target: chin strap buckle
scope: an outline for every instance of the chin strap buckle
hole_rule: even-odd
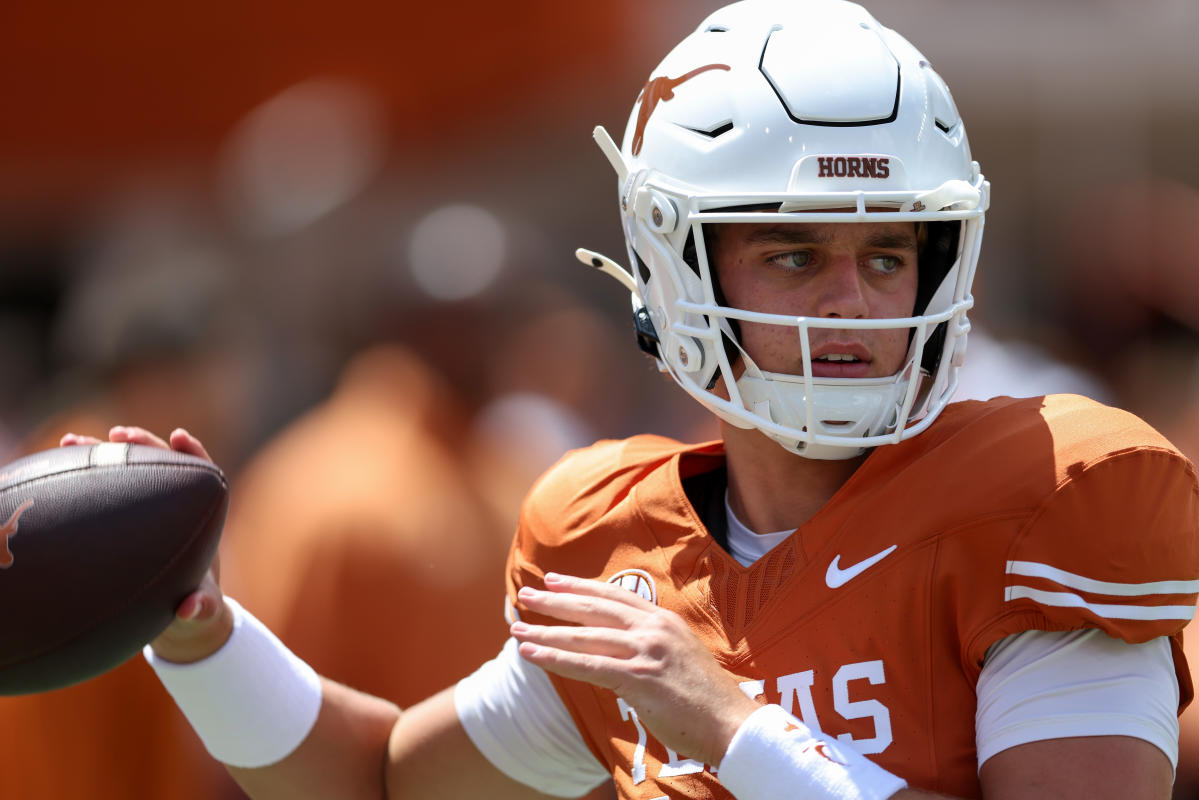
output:
[[[655,358],[659,358],[659,347],[660,339],[653,324],[648,311],[645,306],[639,306],[634,309],[634,322],[638,346],[641,350]]]

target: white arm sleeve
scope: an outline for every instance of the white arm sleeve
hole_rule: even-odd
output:
[[[979,767],[996,753],[1027,742],[1068,737],[1118,735],[1142,739],[1156,746],[1177,766],[1179,726],[1177,716],[1179,690],[1168,638],[1163,637],[1134,646],[1096,629],[1066,632],[1028,631],[1001,639],[989,648],[977,687],[976,742]]]
[[[458,716],[470,739],[489,761],[508,776],[545,794],[562,797],[580,797],[612,776],[589,750],[569,713],[544,671],[520,657],[515,639],[509,638],[498,656],[458,683],[453,694]]]

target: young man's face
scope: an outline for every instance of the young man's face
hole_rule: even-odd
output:
[[[917,235],[914,223],[735,223],[716,225],[710,248],[714,269],[729,306],[752,311],[796,316],[853,319],[910,317],[913,313],[917,289]],[[810,329],[814,377],[871,378],[893,375],[902,367],[908,350],[909,328],[869,330]],[[803,374],[800,338],[794,327],[740,322],[741,345],[763,371],[793,374]]]

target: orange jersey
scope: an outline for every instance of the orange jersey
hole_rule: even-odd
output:
[[[1027,630],[1063,631],[1096,627],[1131,644],[1171,636],[1183,708],[1194,694],[1181,648],[1181,630],[1194,613],[1199,575],[1199,489],[1194,468],[1166,439],[1133,415],[1074,396],[954,403],[927,432],[902,443],[877,449],[819,513],[751,567],[741,567],[711,536],[684,488],[689,479],[725,465],[720,443],[695,446],[649,436],[598,444],[567,456],[539,482],[526,501],[509,560],[509,597],[525,621],[553,624],[520,605],[515,592],[524,584],[540,588],[546,571],[615,581],[678,613],[750,695],[785,708],[825,734],[846,741],[916,787],[970,798],[979,796],[975,742],[975,689],[988,647],[1004,637]],[[630,707],[608,690],[550,676],[590,749],[611,770],[623,798],[730,798],[711,768],[675,754],[649,736]]]

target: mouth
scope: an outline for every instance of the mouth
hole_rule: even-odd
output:
[[[819,347],[813,352],[812,371],[814,377],[839,378],[861,378],[868,377],[871,368],[872,360],[868,350],[860,344],[845,344],[831,343]]]

